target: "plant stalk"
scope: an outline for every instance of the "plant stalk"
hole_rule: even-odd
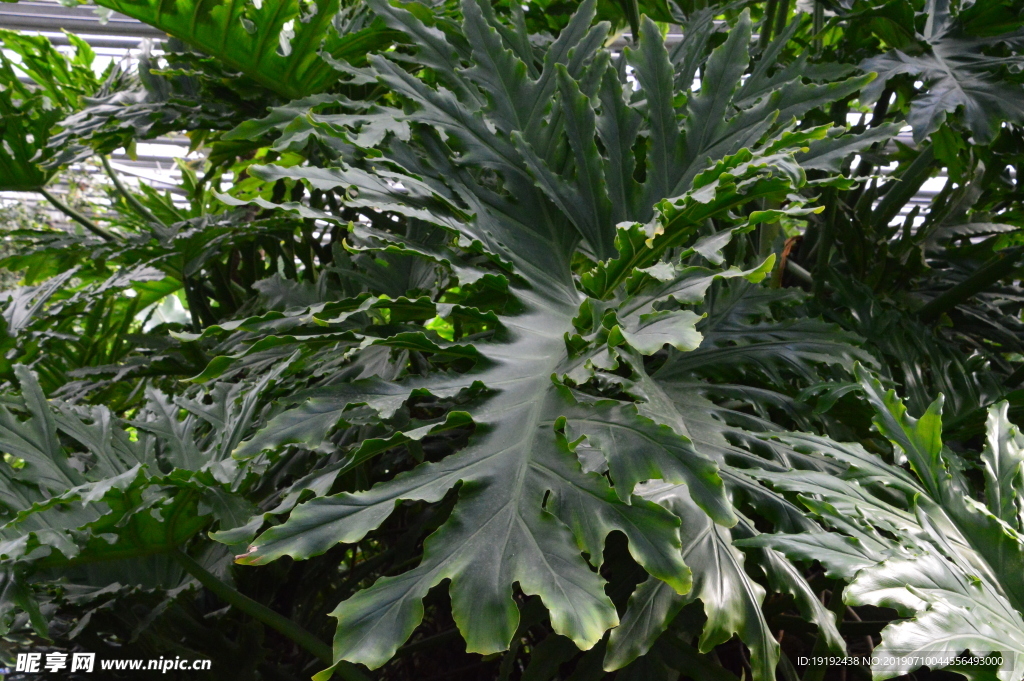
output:
[[[815,53],[820,56],[823,49],[823,41],[820,35],[824,27],[824,6],[820,0],[814,0],[813,11],[812,17],[813,21],[814,43]]]
[[[630,26],[631,36],[631,42],[634,46],[638,44],[639,38],[639,29],[640,25],[639,16],[639,10],[637,0],[619,0],[619,3],[625,15]]]
[[[802,282],[813,287],[815,283],[815,280],[809,272],[798,264],[790,260],[786,260],[786,270],[792,274]]]
[[[762,53],[770,42],[772,33],[773,26],[776,20],[776,8],[779,0],[768,0],[764,13],[764,17],[762,21],[760,29],[759,42],[760,49]]]
[[[789,16],[789,12],[790,0],[781,0],[781,1],[776,12],[776,17],[775,34],[778,35],[782,34],[786,27]]]
[[[101,155],[99,157],[106,172],[111,179],[117,190],[123,195],[127,202],[139,216],[145,220],[166,226],[127,189],[105,156]]]
[[[282,634],[327,665],[334,665],[333,654],[331,647],[291,620],[239,592],[209,572],[193,559],[180,550],[174,549],[171,554],[184,569],[205,587],[225,602]],[[368,677],[357,668],[349,663],[341,662],[334,671],[346,681],[370,681]]]
[[[885,230],[889,224],[899,213],[901,209],[918,191],[934,170],[934,149],[931,144],[921,149],[917,157],[899,177],[895,184],[882,196],[872,213],[872,218],[873,227],[877,230]]]
[[[823,202],[828,206],[819,226],[815,269],[813,273],[812,286],[815,293],[819,295],[823,292],[823,285],[827,278],[826,272],[831,260],[831,253],[834,242],[837,197],[835,189],[830,187],[823,193]]]
[[[40,187],[36,190],[43,195],[51,204],[68,217],[81,225],[91,232],[107,241],[112,242],[116,240],[114,236],[98,226],[86,217],[60,200],[43,187]]]
[[[1012,273],[1018,267],[1020,258],[1023,253],[1021,247],[1017,247],[1000,252],[980,267],[966,279],[933,299],[919,310],[918,315],[923,322],[931,322],[935,320],[943,313],[953,308]]]

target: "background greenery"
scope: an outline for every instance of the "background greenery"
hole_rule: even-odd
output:
[[[169,33],[161,51],[98,71],[90,46],[70,36],[72,51],[57,51],[43,38],[0,31],[0,190],[38,192],[54,211],[5,206],[0,414],[0,621],[8,659],[17,651],[94,651],[102,658],[207,657],[211,679],[697,679],[701,681],[964,676],[1015,681],[1024,671],[1024,438],[1014,424],[1024,411],[1022,153],[1024,8],[1011,1],[616,2],[434,2],[291,0],[233,3],[96,0]],[[164,135],[187,135],[194,153],[181,163],[183,199],[123,181],[107,161],[110,152]],[[912,660],[875,667],[798,663],[800,657],[867,653],[883,655],[1001,654],[1002,665],[924,669]],[[105,169],[109,182],[81,178],[82,163]]]

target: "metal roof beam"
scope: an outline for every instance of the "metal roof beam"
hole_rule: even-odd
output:
[[[74,33],[81,33],[108,36],[123,36],[137,39],[146,38],[166,38],[166,34],[146,24],[118,13],[111,13],[106,22],[90,8],[85,6],[66,7],[54,2],[44,2],[37,0],[22,0],[21,2],[0,4],[0,27],[15,30],[57,32],[64,30]]]

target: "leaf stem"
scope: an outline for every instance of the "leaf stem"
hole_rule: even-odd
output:
[[[112,242],[116,240],[110,233],[98,226],[86,217],[60,200],[43,187],[40,187],[36,190],[43,195],[51,204],[68,217],[81,225],[91,232],[107,241]]]
[[[191,576],[195,578],[205,587],[225,602],[282,634],[313,655],[326,665],[334,665],[333,652],[329,646],[294,622],[239,592],[208,571],[181,550],[175,549],[170,553]],[[335,668],[336,673],[347,681],[369,681],[368,677],[352,664],[342,662]]]
[[[818,228],[817,257],[813,275],[814,279],[811,283],[816,294],[820,295],[823,289],[823,285],[827,278],[827,272],[831,259],[831,253],[834,243],[837,198],[835,189],[830,187],[824,192],[823,203],[828,207]]]
[[[776,12],[776,19],[775,34],[778,35],[782,34],[786,27],[789,16],[789,12],[790,0],[782,0]]]
[[[934,171],[934,148],[931,144],[921,149],[919,154],[881,198],[872,213],[872,226],[877,230],[885,230],[890,223],[917,192]]]
[[[157,223],[166,226],[127,189],[105,156],[101,155],[99,157],[106,172],[111,179],[117,190],[123,195],[127,202],[139,216],[148,221]]]
[[[964,280],[931,300],[918,311],[919,318],[925,322],[934,321],[943,313],[953,308],[1012,273],[1018,266],[1023,251],[1020,246],[1003,250],[990,259]]]
[[[814,286],[814,279],[810,272],[809,272],[798,264],[791,260],[787,260],[785,265],[786,269],[798,279],[808,285]]]
[[[779,0],[768,0],[766,6],[760,28],[759,43],[760,50],[763,52],[765,50],[771,39],[772,30],[776,20],[776,8]]]
[[[821,0],[814,0],[812,17],[813,21],[814,45],[816,55],[820,55],[823,49],[823,41],[820,35],[824,27],[824,6]]]
[[[639,36],[639,10],[637,0],[618,0],[620,6],[623,11],[630,26],[631,36],[631,41],[633,45],[638,44]]]

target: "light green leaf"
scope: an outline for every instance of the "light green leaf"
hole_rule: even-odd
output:
[[[104,0],[98,4],[158,28],[207,53],[215,55],[230,67],[288,98],[294,99],[323,91],[337,80],[339,73],[318,55],[321,50],[334,59],[359,63],[370,50],[385,48],[390,42],[392,34],[369,17],[349,17],[336,28],[333,20],[339,13],[339,0],[319,0],[303,4],[295,0],[265,0],[259,3],[210,4],[191,0],[169,4],[156,0],[134,1],[120,0]]]

